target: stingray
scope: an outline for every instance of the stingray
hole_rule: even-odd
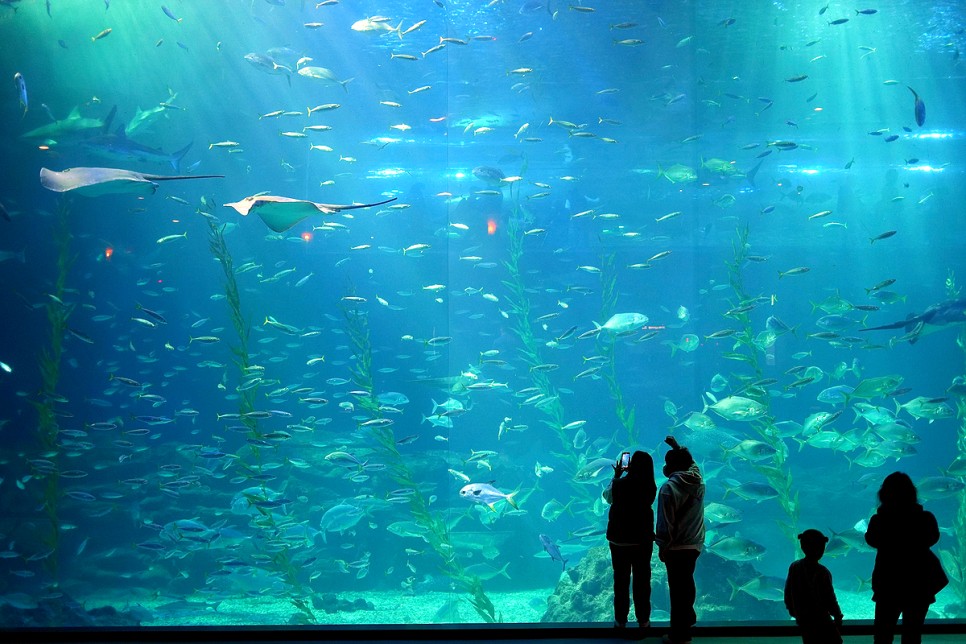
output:
[[[922,314],[911,314],[904,320],[900,320],[890,324],[859,329],[860,332],[903,328],[907,333],[899,340],[908,340],[911,344],[915,344],[920,336],[948,327],[955,327],[966,323],[966,299],[953,299],[929,306]]]
[[[263,220],[263,222],[275,232],[283,232],[288,230],[311,215],[320,214],[332,214],[347,210],[373,207],[396,201],[396,197],[373,203],[344,205],[334,204],[325,204],[285,197],[268,195],[258,195],[246,197],[238,202],[225,204],[225,206],[233,208],[244,217],[254,212]]]
[[[153,194],[158,187],[158,181],[216,178],[223,178],[223,175],[206,175],[172,176],[148,174],[121,169],[89,167],[77,167],[58,172],[43,167],[39,173],[42,186],[51,191],[64,193],[70,192],[89,197],[111,194],[133,194],[142,195]]]

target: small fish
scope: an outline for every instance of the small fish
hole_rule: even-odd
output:
[[[112,33],[112,28],[106,28],[96,35],[91,38],[92,42],[95,42],[106,37]]]
[[[201,336],[197,337],[189,337],[189,344],[195,341],[205,344],[211,344],[215,343],[220,342],[221,338],[214,336]]]
[[[169,235],[159,238],[156,243],[159,244],[163,244],[178,239],[182,239],[182,238],[186,239],[187,231],[186,233]]]
[[[791,276],[796,275],[804,274],[811,269],[807,267],[796,267],[779,273],[779,279],[787,275]]]
[[[182,18],[176,17],[171,10],[164,5],[162,5],[161,8],[164,14],[171,19],[179,23],[182,23]]]
[[[897,230],[891,230],[880,234],[874,237],[870,238],[870,243],[873,244],[877,241],[889,238],[897,234]]]
[[[840,25],[848,22],[850,20],[847,18],[842,18],[835,20],[831,21],[828,23],[830,26],[835,25]]]

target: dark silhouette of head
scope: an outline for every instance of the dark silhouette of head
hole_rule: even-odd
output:
[[[673,473],[681,471],[687,471],[695,462],[691,454],[687,448],[683,447],[672,448],[672,449],[665,454],[665,463],[663,472],[666,477],[670,477]]]
[[[906,473],[897,471],[890,474],[885,478],[878,492],[879,501],[881,506],[892,507],[900,507],[916,505],[918,502],[916,488],[911,479]]]
[[[651,455],[643,451],[635,451],[632,456],[628,472],[628,476],[640,477],[642,476],[653,480],[654,476],[654,465]]]
[[[815,529],[808,529],[798,535],[801,548],[806,557],[818,561],[823,555],[827,544],[829,540],[823,533]]]

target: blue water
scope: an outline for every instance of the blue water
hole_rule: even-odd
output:
[[[526,619],[499,605],[502,592],[553,590],[562,570],[541,551],[541,533],[561,547],[573,568],[607,522],[600,494],[611,467],[577,475],[585,464],[643,448],[661,458],[668,433],[692,448],[707,477],[708,500],[741,511],[738,523],[709,523],[708,549],[697,566],[751,589],[760,574],[770,589],[798,555],[793,535],[809,527],[842,534],[825,558],[840,591],[868,596],[873,554],[863,550],[857,526],[872,513],[880,479],[897,468],[910,473],[944,531],[938,550],[948,568],[966,556],[962,503],[964,434],[963,240],[961,7],[955,2],[882,6],[873,15],[819,3],[604,2],[583,6],[554,2],[188,2],[112,2],[0,2],[1,76],[24,78],[26,107],[11,81],[0,104],[3,315],[0,320],[2,423],[0,601],[20,608],[72,599],[127,607],[163,599],[219,602],[256,596],[306,601],[326,591],[380,596],[454,590],[464,619]],[[155,194],[58,195],[37,180],[40,169],[111,167],[158,175],[224,175],[220,178],[160,182]],[[396,199],[383,206],[309,217],[280,233],[223,205],[261,194],[339,205]],[[699,613],[739,621],[773,618],[780,606],[766,593],[728,614],[730,588],[700,592]],[[734,535],[755,542],[764,552],[748,562],[714,544]],[[878,330],[941,303],[958,317]],[[962,617],[962,570],[934,614]],[[495,497],[492,509],[459,494],[466,484],[491,486],[519,507]],[[232,320],[223,261],[230,257],[243,324],[240,335]],[[770,485],[777,498],[745,499],[734,488],[748,482]],[[201,604],[183,604],[179,619],[220,621]],[[859,396],[819,402],[819,393],[834,386],[860,387]],[[706,408],[715,403],[755,406],[749,420]],[[477,578],[496,613],[468,604]],[[826,426],[797,427],[818,412],[839,412]],[[621,312],[646,315],[623,327],[607,321]],[[289,605],[296,622],[323,616]],[[60,366],[56,377],[43,381],[42,366]],[[868,602],[845,617],[868,617]],[[921,125],[912,89],[926,108]],[[227,256],[209,249],[222,236]],[[268,621],[253,611],[244,623]]]

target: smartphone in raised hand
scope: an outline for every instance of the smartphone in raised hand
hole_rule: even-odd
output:
[[[631,454],[632,453],[624,451],[621,455],[619,462],[620,467],[623,471],[627,471],[629,469]]]

